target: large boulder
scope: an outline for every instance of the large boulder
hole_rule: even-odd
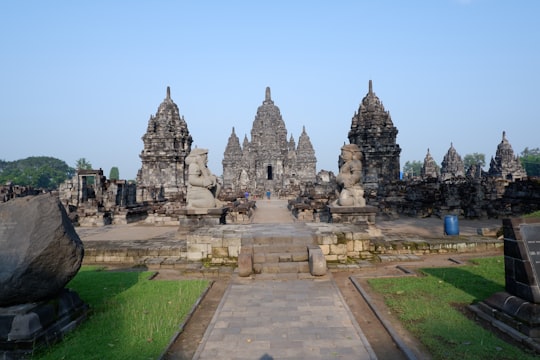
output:
[[[59,200],[48,194],[36,196],[19,198],[0,204],[0,307],[36,302],[57,296],[65,286],[76,274],[80,268],[84,253],[83,245]]]

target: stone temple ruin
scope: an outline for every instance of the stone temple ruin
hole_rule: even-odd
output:
[[[272,194],[285,195],[293,193],[299,193],[301,188],[307,184],[313,184],[316,180],[316,158],[314,149],[304,127],[297,146],[292,135],[287,142],[287,130],[279,109],[271,98],[270,88],[267,87],[263,104],[258,107],[251,131],[251,142],[245,135],[242,147],[233,127],[233,129],[228,141],[223,160],[223,186],[225,191],[232,195],[242,195],[245,191],[261,196],[267,191],[271,191]]]
[[[379,216],[391,218],[401,215],[417,217],[455,215],[471,218],[514,216],[538,210],[540,187],[539,182],[527,177],[504,132],[487,172],[478,165],[465,170],[462,158],[452,143],[439,168],[428,149],[421,172],[400,180],[400,147],[396,141],[398,131],[382,102],[375,94],[371,79],[368,89],[352,119],[348,137],[350,144],[356,144],[362,153],[362,181],[366,205],[376,207]],[[180,113],[167,88],[166,97],[149,120],[146,133],[142,137],[144,147],[140,155],[142,166],[138,173],[136,184],[120,180],[112,181],[106,179],[101,170],[80,170],[75,178],[66,181],[59,189],[61,201],[79,225],[119,224],[143,220],[147,223],[177,225],[186,205],[188,169],[186,159],[191,152],[192,139],[186,122]],[[331,219],[324,211],[336,199],[338,187],[335,174],[324,169],[316,173],[316,155],[305,127],[296,144],[292,136],[287,140],[288,133],[279,108],[275,104],[267,87],[263,103],[258,107],[252,127],[250,140],[245,135],[242,146],[233,126],[223,155],[220,200],[231,209],[227,222],[248,222],[254,205],[243,201],[245,191],[262,198],[267,191],[289,200],[289,207],[298,220],[327,222]]]
[[[386,111],[382,103],[373,91],[372,82],[370,79],[368,93],[362,100],[358,109],[353,116],[350,130],[348,134],[349,143],[358,145],[363,155],[363,181],[365,189],[375,191],[386,183],[399,179],[400,175],[400,156],[401,150],[396,141],[398,130],[393,124],[389,111]]]
[[[421,172],[420,177],[411,177],[404,181],[394,182],[387,187],[386,193],[378,193],[379,211],[383,214],[392,216],[397,214],[422,217],[433,216],[443,216],[449,214],[471,218],[495,218],[509,216],[515,216],[539,210],[540,184],[537,180],[528,178],[519,160],[515,155],[504,131],[501,141],[497,147],[495,157],[492,157],[489,170],[484,172],[479,165],[465,169],[463,160],[452,143],[441,164],[440,172],[428,149]]]
[[[137,175],[137,202],[164,200],[181,200],[185,196],[186,174],[185,158],[189,155],[193,141],[188,129],[186,121],[180,115],[178,107],[171,98],[169,86],[166,97],[159,106],[155,116],[151,116],[149,120],[147,130],[143,137],[144,147],[140,155],[142,166]]]

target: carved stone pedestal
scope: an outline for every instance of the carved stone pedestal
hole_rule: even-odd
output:
[[[499,321],[522,334],[529,337],[540,345],[540,304],[534,304],[506,292],[500,292],[493,295],[487,299],[479,303],[472,308],[478,314],[478,310],[482,311],[486,316],[483,318],[493,323]]]
[[[352,224],[356,225],[375,224],[375,217],[377,213],[377,208],[371,206],[357,207],[337,206],[333,205],[329,205],[328,207],[330,214],[330,222],[335,223]]]
[[[60,295],[48,301],[10,306],[6,307],[0,307],[0,359],[24,359],[36,346],[51,344],[62,339],[65,333],[72,330],[79,324],[86,319],[89,307],[80,298],[76,293],[65,288]]]
[[[179,222],[180,230],[184,230],[188,231],[205,226],[213,226],[227,223],[226,222],[226,217],[228,208],[224,207],[222,208],[196,209],[188,209],[188,208],[179,210]]]
[[[480,318],[496,327],[540,353],[540,218],[527,218],[525,219],[503,219],[505,270],[505,291],[497,293],[477,304],[469,307]]]

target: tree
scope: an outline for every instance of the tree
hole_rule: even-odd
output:
[[[423,162],[419,161],[407,161],[404,166],[403,169],[403,173],[404,175],[409,177],[420,176],[423,165]]]
[[[3,184],[10,182],[15,185],[28,186],[50,190],[58,187],[58,185],[75,174],[75,170],[67,165],[64,161],[50,157],[45,157],[29,157],[25,159],[10,162],[0,161],[0,183]]]
[[[76,169],[79,170],[91,170],[92,168],[92,166],[90,162],[88,162],[85,158],[81,158],[76,161]]]
[[[521,153],[520,161],[528,176],[540,176],[540,148],[529,149],[527,146]]]
[[[465,170],[467,170],[473,166],[479,165],[482,167],[486,166],[485,165],[485,155],[481,153],[472,153],[474,154],[469,154],[465,155],[464,160],[463,158],[464,166]]]
[[[111,168],[109,175],[109,179],[114,180],[119,180],[119,171],[118,167],[115,166]]]

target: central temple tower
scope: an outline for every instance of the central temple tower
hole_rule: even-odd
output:
[[[242,148],[233,127],[224,155],[223,163],[223,173],[224,189],[234,193],[244,192],[245,191],[263,193],[267,191],[283,195],[299,192],[303,184],[316,181],[316,159],[313,147],[304,127],[297,146],[292,136],[288,142],[287,137],[287,130],[279,109],[272,100],[270,88],[266,87],[264,102],[258,107],[251,131],[251,142],[245,136]]]

